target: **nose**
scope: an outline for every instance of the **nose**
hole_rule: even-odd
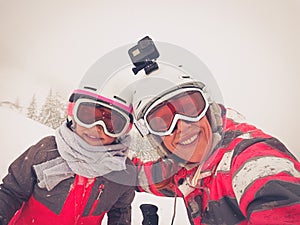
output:
[[[105,135],[104,129],[101,125],[97,124],[99,125],[96,125],[92,128],[96,130],[98,134],[102,136],[103,135]]]
[[[184,129],[188,129],[191,125],[191,122],[186,121],[179,119],[176,124],[172,133],[176,131],[181,131],[179,132],[184,131],[186,130]]]
[[[177,121],[177,126],[179,126],[181,128],[190,127],[191,126],[191,122],[180,119]]]

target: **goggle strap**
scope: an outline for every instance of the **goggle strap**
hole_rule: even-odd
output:
[[[68,105],[67,111],[67,115],[72,116],[73,116],[73,110],[75,103],[74,102],[70,102]]]
[[[209,96],[208,88],[205,86],[202,90],[201,88],[204,99],[206,99],[207,103],[210,104],[213,102],[213,101],[210,95]]]

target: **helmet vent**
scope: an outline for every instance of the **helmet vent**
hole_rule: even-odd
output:
[[[84,89],[88,89],[93,91],[97,91],[97,89],[92,87],[84,86]]]
[[[137,105],[136,108],[138,109],[142,101],[140,100]]]
[[[127,103],[126,100],[123,99],[117,96],[114,96],[114,98],[120,101],[121,101],[126,104]]]
[[[182,75],[181,78],[185,79],[190,78],[192,78],[188,75]]]

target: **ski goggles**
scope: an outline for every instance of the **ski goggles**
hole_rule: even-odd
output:
[[[126,133],[132,121],[130,114],[104,102],[94,101],[96,100],[86,99],[82,98],[77,100],[74,105],[73,110],[73,116],[76,123],[86,128],[91,128],[94,126],[98,125],[102,126],[105,134],[114,137],[119,137]]]
[[[205,114],[207,110],[209,105],[202,90],[198,88],[194,88],[182,88],[172,92],[166,94],[153,102],[146,111],[143,118],[146,125],[150,133],[161,136],[170,135],[173,131],[179,119],[190,122],[195,122],[200,120]]]

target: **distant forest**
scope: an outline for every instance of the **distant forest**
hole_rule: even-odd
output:
[[[18,99],[13,103],[8,101],[4,101],[0,102],[0,106],[8,107],[26,115],[27,117],[47,126],[55,129],[61,125],[64,120],[65,122],[67,114],[66,111],[67,104],[65,100],[57,93],[53,93],[51,88],[44,102],[38,106],[37,99],[35,93],[32,97],[29,106],[21,106]]]
[[[67,104],[65,100],[59,95],[57,93],[53,93],[51,89],[48,95],[45,100],[45,101],[40,109],[37,106],[36,97],[34,94],[29,105],[27,109],[27,114],[26,112],[27,117],[39,122],[45,125],[54,129],[55,129],[61,125],[64,120],[65,122],[67,114],[66,111]]]

